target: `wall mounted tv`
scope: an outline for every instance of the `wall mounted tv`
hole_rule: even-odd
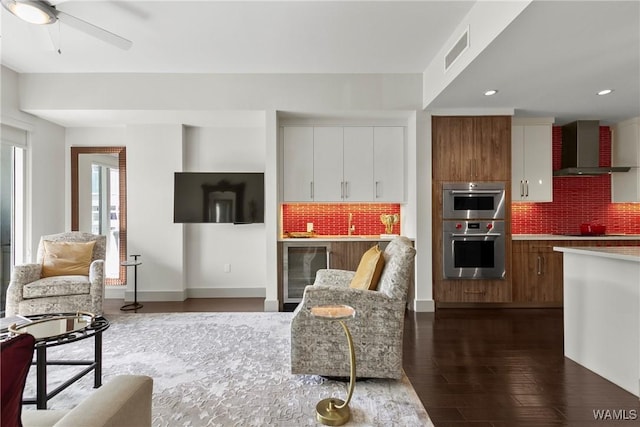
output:
[[[230,223],[239,224],[264,223],[264,173],[260,172],[253,173],[231,172],[176,172],[174,183],[174,223]]]

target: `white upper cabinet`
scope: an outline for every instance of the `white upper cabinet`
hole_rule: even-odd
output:
[[[314,161],[314,133],[312,127],[283,127],[283,196],[284,200],[294,202],[304,202],[313,201],[313,183]]]
[[[343,176],[343,127],[315,127],[313,130],[313,197],[314,201],[327,202],[342,200],[344,191]]]
[[[344,181],[343,200],[349,202],[371,202],[374,198],[374,188],[372,184],[374,181],[374,132],[372,127],[344,127],[344,143],[343,147],[344,161]]]
[[[403,202],[405,199],[405,152],[404,127],[374,127],[374,201],[381,202]]]
[[[553,197],[552,192],[552,123],[532,123],[520,124],[514,120],[512,128],[512,201],[541,202],[551,202]]]
[[[613,126],[612,155],[612,166],[631,166],[630,172],[616,172],[611,175],[612,179],[611,201],[615,203],[633,203],[640,202],[640,117],[621,122]]]
[[[403,202],[405,198],[405,152],[404,127],[347,126],[343,127],[317,126],[285,126],[283,130],[283,198],[285,202]]]

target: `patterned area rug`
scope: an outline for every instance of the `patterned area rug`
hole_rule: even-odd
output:
[[[154,377],[153,426],[316,426],[315,406],[318,401],[333,396],[344,399],[348,384],[319,377],[290,374],[290,313],[164,313],[160,314],[124,314],[108,316],[112,326],[103,333],[103,384],[117,374],[143,374]],[[428,426],[433,425],[406,376],[401,381],[383,380],[358,380],[350,405],[352,418],[347,426]],[[49,401],[48,408],[53,409],[74,407],[92,390],[93,372]],[[93,338],[48,349],[48,359],[87,359],[93,356]],[[70,376],[76,368],[49,366],[48,379],[50,390]],[[35,369],[31,368],[24,396],[35,396]],[[25,405],[25,410],[35,408]]]

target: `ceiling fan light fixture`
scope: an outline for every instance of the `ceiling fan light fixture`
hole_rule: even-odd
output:
[[[40,25],[50,24],[56,21],[57,18],[52,8],[46,4],[38,1],[3,0],[1,0],[3,6],[14,15],[23,20],[29,23]]]

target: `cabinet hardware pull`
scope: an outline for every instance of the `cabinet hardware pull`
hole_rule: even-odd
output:
[[[525,197],[528,197],[529,195],[529,181],[527,180],[525,180]]]
[[[537,275],[542,275],[542,260],[541,256],[538,256],[537,259]]]
[[[464,293],[467,294],[477,294],[482,295],[486,294],[486,291],[480,290],[464,290]]]
[[[311,181],[310,184],[310,198],[313,199],[314,197],[314,190],[313,181]]]
[[[493,238],[497,238],[503,236],[503,234],[499,233],[486,233],[482,234],[480,233],[476,234],[454,233],[450,233],[450,237],[454,238],[459,237],[469,238],[471,239],[476,238],[481,238],[483,239],[487,237]]]
[[[375,184],[375,197],[378,198],[379,198],[379,187],[380,181],[376,181]]]
[[[450,194],[454,195],[459,194],[501,194],[504,192],[500,190],[450,190]]]
[[[345,199],[348,198],[349,198],[349,188],[348,181],[345,181],[344,185],[345,187]]]
[[[340,185],[341,187],[341,199],[344,199],[345,198],[344,185],[344,181],[342,181]]]
[[[523,197],[524,197],[524,182],[522,179],[520,182],[520,196]]]
[[[544,256],[542,256],[541,259],[541,275],[543,275],[545,274],[546,266],[546,260]]]

